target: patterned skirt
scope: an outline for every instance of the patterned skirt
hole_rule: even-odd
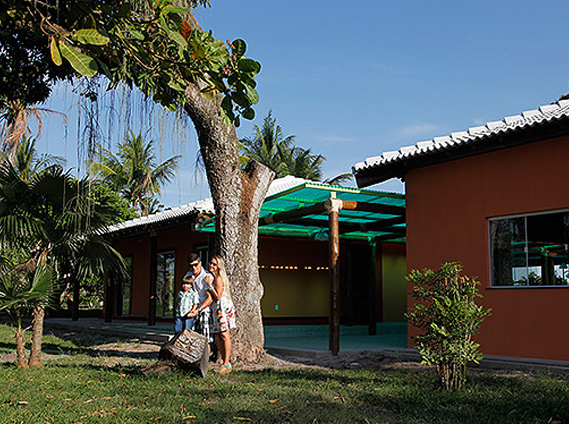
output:
[[[212,329],[213,333],[218,333],[223,332],[236,327],[235,313],[235,309],[233,304],[231,300],[224,296],[212,305],[212,314],[213,322]]]

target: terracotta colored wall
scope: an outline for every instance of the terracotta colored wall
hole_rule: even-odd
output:
[[[150,255],[150,235],[146,233],[129,237],[115,241],[113,246],[124,256],[132,256],[133,260],[132,302],[131,314],[147,316],[149,305],[148,297],[149,289]],[[176,255],[175,271],[176,275],[176,293],[179,289],[182,277],[188,271],[187,258],[195,245],[207,244],[208,235],[192,232],[189,226],[181,226],[174,228],[163,229],[157,232],[157,252],[175,251]]]
[[[569,288],[490,288],[488,218],[507,215],[569,208],[569,137],[563,137],[423,168],[409,172],[406,177],[407,227],[407,250],[408,270],[440,266],[442,262],[461,261],[464,265],[466,274],[478,276],[482,284],[483,304],[493,309],[492,316],[487,319],[478,338],[481,343],[481,351],[487,354],[569,360],[569,341],[559,329],[569,318]]]
[[[261,280],[266,288],[261,304],[264,318],[276,318],[328,317],[329,299],[328,260],[328,243],[305,239],[277,238],[263,237],[259,241],[259,259]],[[385,245],[377,250],[378,271],[377,275],[378,293],[378,321],[384,313],[384,319],[391,321],[401,321],[405,306],[405,295],[403,278],[405,274],[404,263],[405,248],[401,245]],[[122,254],[133,258],[132,305],[131,312],[133,316],[147,316],[149,307],[148,303],[150,252],[150,234],[142,234],[115,241],[114,245]],[[187,257],[196,245],[205,245],[209,235],[192,232],[189,227],[180,227],[157,231],[158,252],[174,251],[176,255],[176,292],[182,277],[187,271]],[[345,267],[346,244],[342,242],[340,248],[342,260],[340,267]],[[284,266],[298,269],[275,269]],[[364,284],[366,282],[357,280],[353,284]],[[367,300],[364,307],[368,307]]]

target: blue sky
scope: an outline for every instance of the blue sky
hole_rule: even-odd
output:
[[[261,61],[262,71],[258,78],[259,101],[256,121],[243,123],[237,132],[240,137],[249,136],[271,109],[285,135],[296,135],[296,144],[326,156],[324,172],[326,178],[348,171],[354,163],[390,150],[492,121],[552,102],[569,91],[569,33],[567,29],[568,1],[436,1],[401,0],[396,2],[363,0],[352,3],[330,0],[290,1],[232,0],[212,0],[212,8],[198,10],[196,14],[204,29],[213,29],[215,38],[226,39],[244,38],[248,45],[248,56]],[[188,130],[185,144],[170,140],[163,143],[163,155],[183,153],[182,169],[177,179],[165,189],[162,200],[167,207],[183,204],[208,195],[205,180],[196,179],[194,167],[196,144],[193,129]],[[77,150],[72,97],[68,89],[59,89],[47,106],[68,112],[69,120],[66,139],[61,137],[62,123],[46,125],[40,146],[67,157],[71,165],[76,166]],[[402,191],[404,186],[396,180],[372,187],[379,190]]]

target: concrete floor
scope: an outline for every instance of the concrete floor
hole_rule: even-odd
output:
[[[268,325],[264,327],[265,333],[265,347],[270,351],[274,349],[281,351],[287,350],[296,351],[328,351],[328,325]],[[377,323],[377,336],[368,336],[368,326],[340,326],[340,351],[355,351],[393,349],[405,349],[407,345],[407,328],[406,323]],[[46,323],[46,329],[51,326],[64,327],[76,327],[91,331],[98,331],[111,332],[118,335],[130,336],[166,342],[173,333],[173,323],[159,322],[154,326],[149,326],[144,322],[121,320],[115,320],[110,323],[105,323],[103,319],[93,318],[80,318],[77,322],[67,318],[47,318]]]

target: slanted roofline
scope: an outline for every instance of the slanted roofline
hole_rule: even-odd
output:
[[[453,133],[449,136],[437,137],[431,140],[419,142],[415,145],[403,147],[397,151],[386,152],[379,156],[371,157],[362,162],[355,164],[352,168],[358,187],[366,187],[393,178],[399,178],[404,179],[406,173],[410,170],[488,152],[569,134],[569,100],[560,100],[559,102],[505,118],[500,121],[489,122],[485,125],[471,128],[466,131]]]

